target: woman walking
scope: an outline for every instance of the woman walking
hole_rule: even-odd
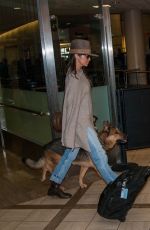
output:
[[[97,134],[94,128],[93,121],[92,103],[91,96],[91,88],[90,83],[88,79],[84,70],[88,65],[92,56],[94,56],[91,52],[90,42],[86,40],[82,39],[74,39],[71,43],[70,53],[71,57],[66,77],[65,86],[65,95],[63,107],[62,132],[62,145],[66,147],[66,149],[60,161],[54,170],[50,178],[51,185],[48,191],[48,195],[56,195],[61,198],[68,198],[72,195],[61,190],[60,185],[69,169],[73,160],[75,159],[78,153],[80,148],[82,148],[89,152],[89,154],[93,162],[99,173],[102,177],[106,183],[110,183],[116,179],[117,175],[109,166],[107,156],[98,139]]]

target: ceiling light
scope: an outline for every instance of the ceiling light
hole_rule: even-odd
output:
[[[17,10],[21,10],[21,7],[15,7],[12,9]]]
[[[111,5],[107,4],[105,4],[101,6],[105,7],[111,7]]]
[[[94,5],[91,7],[95,8],[99,8],[99,6],[98,5]]]

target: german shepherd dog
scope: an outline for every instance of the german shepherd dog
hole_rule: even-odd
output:
[[[22,160],[24,163],[31,168],[37,169],[42,168],[42,177],[41,181],[44,181],[46,178],[46,174],[48,170],[51,174],[55,167],[58,163],[65,149],[61,144],[60,138],[59,138],[47,144],[44,149],[44,156],[42,157],[37,161],[27,158]],[[125,140],[125,135],[118,129],[114,127],[107,121],[103,123],[103,127],[101,131],[97,133],[100,141],[107,153],[108,157],[108,159],[111,158],[111,150],[117,145],[117,141],[120,140]],[[80,166],[79,182],[80,188],[84,188],[88,186],[84,183],[83,184],[83,179],[86,173],[89,168],[92,168],[96,170],[95,166],[94,166],[92,161],[89,156],[88,152],[84,150],[80,149],[80,151],[77,157],[73,162],[74,163],[71,164]]]

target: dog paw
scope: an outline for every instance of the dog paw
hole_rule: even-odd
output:
[[[80,184],[80,186],[82,189],[87,187],[87,184]]]

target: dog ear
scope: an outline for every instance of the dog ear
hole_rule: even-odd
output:
[[[107,120],[108,121],[103,121],[103,130],[108,132],[111,126],[110,122]]]

